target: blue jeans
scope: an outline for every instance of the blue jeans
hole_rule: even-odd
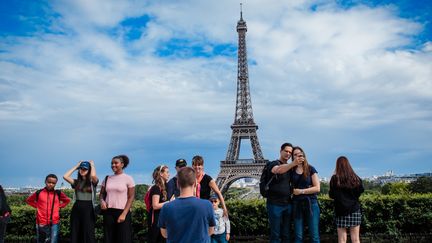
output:
[[[293,204],[294,219],[295,237],[295,243],[303,242],[304,224],[304,220],[306,219],[308,226],[310,238],[310,242],[318,243],[320,242],[319,231],[319,227],[320,211],[319,206],[317,201],[294,201]]]
[[[38,225],[36,225],[37,239],[37,243],[57,243],[58,239],[59,224],[55,224],[50,227],[49,225],[44,226]]]
[[[226,236],[226,232],[225,232],[221,234],[215,234],[211,235],[211,243],[227,243]]]
[[[278,205],[271,203],[267,201],[267,211],[269,220],[270,232],[270,242],[273,243],[286,242],[290,242],[291,238],[290,230],[291,228],[291,222],[292,206],[291,204],[283,205]]]

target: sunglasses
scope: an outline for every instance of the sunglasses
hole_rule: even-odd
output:
[[[161,173],[163,169],[163,168],[167,167],[164,165],[160,165],[159,173]]]

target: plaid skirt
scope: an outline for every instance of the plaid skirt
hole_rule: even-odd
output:
[[[353,213],[349,214],[345,216],[335,216],[335,221],[338,228],[347,228],[357,226],[361,224],[361,213],[360,208],[359,210]]]

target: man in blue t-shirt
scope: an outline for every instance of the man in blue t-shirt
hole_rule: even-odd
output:
[[[159,217],[158,226],[161,230],[162,235],[166,238],[168,243],[184,242],[193,243],[210,243],[210,235],[214,233],[215,220],[212,206],[210,202],[211,201],[200,199],[194,196],[196,178],[194,169],[190,167],[184,167],[179,170],[177,174],[177,183],[180,188],[180,195],[177,199],[166,204],[162,208]]]

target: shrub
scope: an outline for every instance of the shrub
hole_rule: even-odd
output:
[[[361,227],[361,234],[366,235],[385,234],[395,238],[399,237],[403,234],[432,234],[432,229],[429,222],[432,222],[432,194],[376,195],[362,195],[361,202],[363,215],[363,219]],[[265,200],[263,199],[257,199],[253,200],[227,200],[227,206],[229,211],[231,224],[231,232],[234,237],[248,236],[269,235],[269,231]],[[35,209],[27,205],[12,205],[12,221],[8,224],[6,239],[11,240],[27,241],[35,236]],[[147,236],[147,214],[143,201],[134,201],[132,209],[132,220],[133,234],[135,239],[141,241]],[[333,201],[326,196],[319,196],[319,202],[321,211],[320,220],[320,230],[321,234],[336,234],[336,228],[333,222]],[[61,226],[60,230],[62,238],[69,238],[69,217],[71,205],[61,210]],[[102,239],[102,217],[98,217],[96,224],[96,237]]]

